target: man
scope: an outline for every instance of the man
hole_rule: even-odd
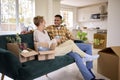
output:
[[[55,36],[60,36],[62,39],[60,43],[58,44],[60,44],[66,41],[67,40],[72,39],[70,40],[74,40],[74,39],[70,32],[67,28],[62,25],[61,24],[62,20],[62,16],[60,15],[55,15],[54,25],[49,25],[51,26],[46,27],[46,29],[51,39],[55,38]],[[93,76],[93,80],[95,80],[95,75],[92,73],[91,68],[93,68],[93,66],[92,62],[87,62],[86,63],[87,69],[83,70],[81,70],[85,68],[85,67],[82,62],[80,62],[82,63],[78,62],[82,60],[79,58],[80,59],[77,58],[79,55],[71,53],[68,54],[68,55],[74,58],[76,62],[76,63],[78,66],[84,78],[85,78],[85,74],[86,72],[91,74]],[[92,49],[90,44],[80,43],[76,43],[76,44],[79,48],[85,52],[90,55],[92,55]],[[87,78],[87,79],[84,80],[91,80]],[[87,59],[85,60],[87,61]]]

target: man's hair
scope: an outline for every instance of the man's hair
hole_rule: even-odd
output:
[[[58,18],[62,19],[62,16],[58,14],[56,15],[54,16],[56,17],[60,17]]]
[[[39,26],[41,22],[45,21],[44,20],[43,16],[37,16],[33,18],[33,21],[36,26]]]

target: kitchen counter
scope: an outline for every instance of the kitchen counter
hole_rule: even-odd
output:
[[[74,38],[78,40],[77,36],[77,32],[80,31],[86,32],[87,34],[88,42],[90,43],[94,43],[94,34],[99,33],[107,33],[107,30],[105,29],[99,29],[93,28],[90,28],[86,29],[81,29],[83,30],[74,29],[73,28],[72,33],[74,37]]]

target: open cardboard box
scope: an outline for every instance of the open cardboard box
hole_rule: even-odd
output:
[[[19,43],[7,43],[7,49],[13,53],[16,57],[19,57],[20,50],[21,50],[19,46],[21,44]],[[27,44],[25,43],[21,43],[23,44],[25,48],[27,48]]]
[[[49,50],[51,51],[39,51],[38,60],[43,60],[54,59],[55,57],[55,51],[53,50]]]
[[[111,47],[108,47],[104,49],[103,49],[100,51],[99,52],[100,58],[99,56],[98,63],[98,68],[97,69],[98,73],[99,73],[109,78],[111,79],[109,80],[120,80],[120,46],[115,46]]]
[[[43,60],[54,59],[55,57],[55,50],[54,50],[56,45],[55,44],[51,44],[50,49],[52,50],[46,51],[38,51],[38,47],[40,46],[49,48],[49,44],[48,43],[38,42],[34,42],[34,46],[36,51],[39,53],[38,56],[38,60]]]
[[[35,55],[39,55],[37,54],[39,53],[33,50],[28,52],[22,53],[20,53],[19,58],[20,62],[25,62],[30,60],[34,60],[35,59]]]

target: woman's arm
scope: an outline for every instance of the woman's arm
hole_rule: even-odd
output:
[[[34,40],[35,42],[39,42],[48,43],[50,48],[51,44],[54,44],[52,43],[57,44],[57,40],[55,39],[50,40],[49,36],[48,35],[48,34],[46,30],[45,33],[40,32],[42,31],[36,30],[34,32]]]

